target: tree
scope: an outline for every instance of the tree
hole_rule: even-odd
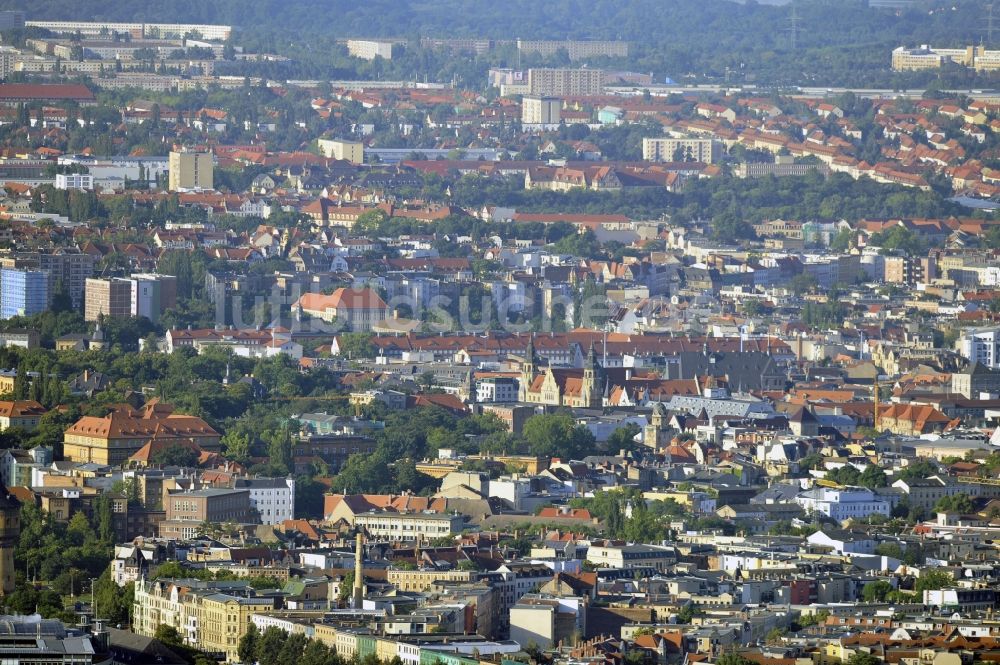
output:
[[[526,421],[523,428],[523,437],[527,443],[530,454],[545,457],[559,457],[565,459],[577,459],[593,452],[595,440],[589,429],[582,425],[577,425],[569,413],[563,412],[552,414],[542,414],[533,416]]]
[[[849,657],[846,665],[882,665],[882,661],[877,657],[869,653],[858,651]]]
[[[180,633],[175,627],[165,624],[159,624],[154,633],[154,638],[169,647],[183,647],[183,641]]]
[[[964,494],[958,494],[950,496],[945,496],[938,500],[934,508],[934,512],[953,512],[967,514],[974,512],[974,506],[972,501],[968,495]]]
[[[819,285],[816,277],[810,273],[803,272],[797,275],[790,280],[789,287],[796,296],[800,296],[815,289]]]
[[[753,665],[754,662],[735,652],[728,652],[720,655],[715,661],[716,665]]]
[[[870,603],[885,601],[888,594],[894,590],[894,587],[888,582],[884,580],[878,580],[869,583],[864,586],[862,593],[864,601]]]
[[[859,485],[871,489],[886,487],[888,483],[887,476],[882,468],[871,463],[860,475],[858,482]]]
[[[918,595],[927,590],[937,590],[954,585],[954,578],[947,572],[939,570],[926,569],[921,572],[914,586],[914,590]]]
[[[173,445],[164,448],[154,453],[151,457],[151,461],[155,464],[161,466],[175,466],[185,468],[198,467],[199,455],[194,449],[180,445]]]

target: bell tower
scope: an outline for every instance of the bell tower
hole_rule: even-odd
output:
[[[602,391],[598,389],[604,374],[603,370],[597,359],[595,349],[592,342],[583,367],[583,377],[581,387],[581,406],[585,408],[603,408]]]
[[[534,333],[531,333],[525,353],[525,356],[520,368],[519,391],[518,398],[520,402],[528,402],[527,398],[530,387],[534,380],[536,364],[537,362],[534,344]]]

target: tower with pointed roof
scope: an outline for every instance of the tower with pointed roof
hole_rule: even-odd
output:
[[[534,334],[532,333],[529,338],[523,361],[520,368],[519,393],[519,401],[524,402],[528,401],[528,394],[535,377],[536,357],[534,342]]]
[[[584,364],[580,395],[581,405],[587,408],[601,408],[603,404],[601,385],[604,373],[602,367],[597,359],[595,348],[592,341]]]
[[[661,402],[657,402],[653,407],[649,423],[644,427],[643,434],[643,444],[655,450],[665,447],[668,442],[666,434],[666,427],[668,414],[665,407]]]

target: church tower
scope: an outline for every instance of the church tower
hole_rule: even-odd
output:
[[[531,333],[525,353],[525,356],[520,368],[519,391],[518,398],[520,402],[527,402],[528,392],[534,380],[536,364],[537,361],[534,344],[534,334]]]
[[[643,444],[648,447],[657,450],[665,446],[666,442],[666,433],[667,413],[666,409],[662,403],[658,402],[653,407],[649,423],[644,427],[643,436]]]
[[[12,593],[15,588],[15,575],[14,552],[20,533],[20,502],[10,494],[4,485],[0,482],[0,586],[0,594],[5,595]]]
[[[601,386],[603,382],[603,369],[597,359],[593,343],[591,343],[583,368],[583,376],[581,388],[581,406],[585,408],[603,408],[603,403]]]

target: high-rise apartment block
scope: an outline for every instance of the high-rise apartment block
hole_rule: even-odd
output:
[[[170,151],[169,158],[169,191],[202,189],[207,190],[213,189],[213,157],[210,152],[191,150]]]
[[[583,68],[578,69],[559,68],[528,69],[528,93],[533,96],[550,96],[554,97],[571,96],[595,96],[603,94],[604,84],[604,74],[602,70]]]
[[[146,273],[148,274],[133,274],[130,279],[131,289],[130,312],[132,316],[143,316],[156,323],[163,312],[176,306],[177,290],[176,276]]]
[[[85,321],[97,321],[100,316],[109,317],[124,317],[130,315],[132,285],[131,280],[121,278],[101,279],[91,278],[86,280],[85,303]]]
[[[150,274],[135,274],[128,278],[88,279],[86,286],[85,320],[96,321],[99,316],[111,317],[144,316],[155,323],[164,311],[176,306],[176,277],[170,275]]]
[[[338,139],[318,139],[317,145],[321,153],[326,157],[332,159],[347,161],[353,164],[364,164],[364,145],[359,141],[354,141]]]
[[[367,60],[372,60],[377,57],[381,57],[388,60],[392,58],[394,47],[394,42],[382,40],[358,40],[352,39],[347,42],[348,51],[349,55],[355,57]]]
[[[629,51],[629,42],[622,41],[590,40],[517,40],[517,49],[524,53],[532,53],[544,56],[553,56],[558,54],[560,50],[565,50],[570,60],[579,60],[596,57],[628,57]]]
[[[50,307],[51,297],[51,277],[48,271],[17,268],[3,268],[0,272],[0,319],[7,319],[17,316],[28,316],[46,311]]]
[[[721,143],[711,138],[677,137],[664,137],[662,138],[644,138],[642,146],[643,150],[643,159],[647,161],[670,162],[684,162],[682,161],[709,163],[717,161],[722,151]]]
[[[560,124],[562,104],[561,99],[553,97],[525,96],[522,100],[522,125],[556,125]]]

